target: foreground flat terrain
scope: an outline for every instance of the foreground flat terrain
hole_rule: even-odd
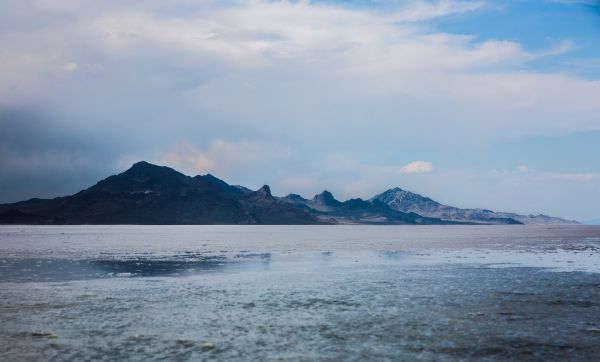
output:
[[[182,360],[482,360],[594,360],[600,351],[600,228],[583,226],[559,227],[505,226],[150,226],[6,226],[0,228],[0,356],[4,360]]]

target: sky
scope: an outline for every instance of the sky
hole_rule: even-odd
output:
[[[600,219],[600,1],[523,0],[355,1],[115,0],[0,0],[0,202],[11,202],[34,197],[55,197],[74,193],[111,174],[122,172],[139,159],[171,167],[190,175],[210,173],[228,182],[256,189],[268,183],[276,196],[293,192],[309,197],[327,188],[340,200],[356,197],[368,198],[389,188],[400,187],[454,206],[551,215],[580,220]]]

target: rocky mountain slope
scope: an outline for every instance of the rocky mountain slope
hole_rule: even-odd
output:
[[[384,203],[394,210],[405,212],[411,212],[428,217],[437,218],[450,221],[480,223],[487,224],[516,224],[520,223],[525,224],[578,224],[578,222],[570,220],[566,220],[541,214],[539,215],[520,215],[515,213],[501,212],[496,212],[484,209],[465,209],[444,205],[429,198],[398,188],[388,190],[381,194],[375,196],[371,201],[379,201]]]
[[[144,162],[139,162],[123,173],[106,178],[95,185],[74,195],[46,200],[36,199],[10,204],[0,205],[0,223],[49,224],[313,224],[320,223],[316,217],[307,211],[276,199],[271,195],[268,185],[254,192],[230,185],[211,175],[189,177],[170,168],[157,166]]]
[[[336,200],[332,194],[328,191],[325,191],[315,196],[311,200],[305,199],[298,195],[292,194],[285,196],[280,200],[308,209],[320,220],[324,222],[339,224],[449,224],[454,222],[447,222],[434,218],[425,217],[411,212],[407,213],[397,211],[378,201],[366,201],[359,198],[347,200],[343,202]]]

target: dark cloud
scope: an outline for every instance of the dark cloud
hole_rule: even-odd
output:
[[[55,197],[79,191],[83,186],[94,184],[99,178],[113,172],[120,153],[125,150],[121,143],[106,142],[90,132],[63,124],[61,122],[32,110],[12,109],[0,110],[0,183],[0,199],[3,203],[33,197]]]

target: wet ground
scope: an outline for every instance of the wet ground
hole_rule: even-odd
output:
[[[597,360],[600,352],[600,227],[551,228],[514,226],[490,227],[439,226],[423,227],[310,226],[306,227],[182,227],[0,227],[0,359],[9,361],[84,360],[417,360]]]

